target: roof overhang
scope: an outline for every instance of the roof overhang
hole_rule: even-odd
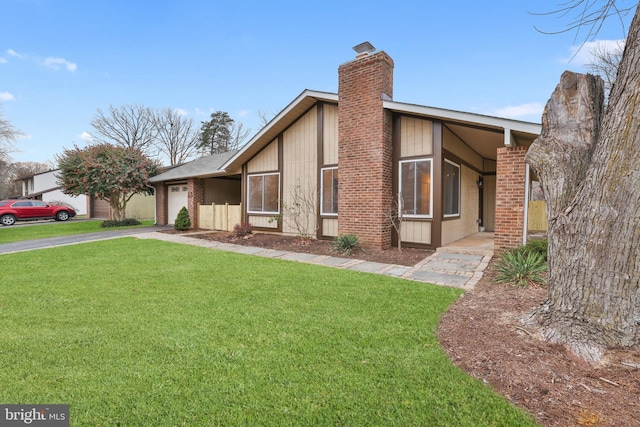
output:
[[[496,160],[497,154],[497,149],[506,146],[512,147],[517,146],[529,147],[541,131],[541,124],[460,111],[389,101],[383,101],[383,108],[401,114],[407,114],[442,121],[445,126],[472,149],[484,158]]]

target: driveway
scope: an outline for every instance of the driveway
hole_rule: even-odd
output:
[[[120,230],[111,230],[92,233],[63,236],[9,243],[0,244],[0,254],[27,251],[37,249],[81,243],[100,240],[104,240],[126,236],[130,236],[165,229],[162,227],[150,226],[152,227],[145,227]]]

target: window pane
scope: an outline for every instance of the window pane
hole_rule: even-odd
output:
[[[401,165],[401,194],[403,202],[404,213],[409,214],[415,214],[415,162],[403,162]]]
[[[415,214],[426,215],[430,215],[431,201],[431,162],[425,161],[416,162],[416,210]]]
[[[258,212],[262,211],[263,180],[263,176],[249,176],[249,206],[248,210]]]
[[[446,162],[445,162],[444,167],[443,188],[444,192],[443,197],[444,198],[443,203],[444,215],[458,215],[460,212],[459,206],[460,192],[460,170],[459,166]]]
[[[322,213],[327,214],[338,214],[338,169],[325,169],[322,176],[323,182],[322,207]]]
[[[279,175],[264,175],[264,207],[263,211],[268,212],[279,212]]]

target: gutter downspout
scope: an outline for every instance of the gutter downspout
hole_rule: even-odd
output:
[[[527,162],[525,165],[525,186],[524,205],[523,203],[524,209],[523,234],[522,240],[522,244],[526,245],[527,241],[528,223],[528,209],[529,205],[530,171],[530,167]]]

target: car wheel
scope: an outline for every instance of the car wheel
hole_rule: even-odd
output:
[[[58,221],[67,221],[70,217],[69,213],[66,211],[60,211],[56,214],[56,218],[54,218]]]
[[[16,223],[16,217],[12,215],[8,214],[6,214],[1,217],[0,218],[0,224],[1,222],[3,226],[10,226]]]

